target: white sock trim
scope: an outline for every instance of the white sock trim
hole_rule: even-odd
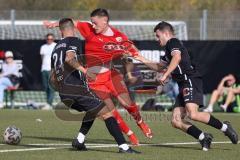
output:
[[[143,122],[142,118],[141,120],[140,120],[136,123],[139,124]]]
[[[128,151],[129,147],[127,144],[121,144],[123,145],[119,145],[119,149],[120,148],[126,151],[127,149]]]
[[[85,139],[85,135],[80,132],[79,133],[77,137],[79,143],[83,143]]]
[[[130,130],[127,132],[127,136],[131,136],[129,135],[133,134],[133,132],[134,131]]]
[[[203,140],[205,137],[203,131],[199,136],[199,140]]]
[[[223,125],[221,129],[221,131],[226,132],[227,128],[228,128],[226,124],[223,123]]]

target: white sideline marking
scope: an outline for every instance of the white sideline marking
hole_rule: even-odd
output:
[[[61,149],[68,148],[70,147],[47,147],[43,148],[38,148],[20,149],[16,149],[0,150],[0,153],[13,152],[33,151],[50,150]],[[168,143],[150,144],[141,144],[138,146],[150,146],[167,145],[191,145],[200,144],[197,142],[182,142],[178,143]],[[86,144],[87,148],[102,148],[117,147],[117,145],[115,144],[104,144],[93,143],[89,144]],[[51,143],[49,144],[28,144],[29,146],[33,145],[40,146],[60,146],[58,145],[65,146],[70,146],[70,144],[68,144],[64,143],[64,144],[57,143],[55,144]],[[229,144],[232,142],[228,141],[221,141],[217,142],[212,142],[212,144]],[[4,144],[0,144],[1,145],[6,145]]]
[[[58,149],[56,148],[47,147],[45,148],[37,148],[23,149],[16,149],[4,150],[0,150],[0,153],[9,152],[15,152],[28,151],[34,151],[38,150],[36,151],[43,150],[47,150]]]

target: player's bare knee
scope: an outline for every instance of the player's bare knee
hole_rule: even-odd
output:
[[[173,118],[171,122],[172,126],[172,127],[177,128],[181,128],[182,124],[181,126],[182,123],[181,120],[174,119]]]
[[[121,100],[121,105],[125,107],[125,108],[129,107],[132,103],[132,101],[127,101],[123,100],[122,102]]]
[[[104,120],[109,118],[113,116],[111,112],[107,112],[109,113],[102,114],[101,116],[102,120],[103,118]]]
[[[180,115],[178,115],[180,116],[176,115],[174,116],[173,116],[171,121],[172,127],[177,128],[181,128],[182,124],[181,126],[182,123],[182,120]]]

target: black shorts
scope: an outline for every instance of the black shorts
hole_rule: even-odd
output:
[[[87,112],[95,110],[97,112],[101,110],[105,105],[103,101],[98,98],[88,87],[84,86],[76,86],[73,88],[71,88],[71,91],[68,87],[67,90],[65,87],[64,92],[59,93],[61,100],[64,104],[70,108],[74,109],[80,112],[85,111]]]
[[[201,78],[199,77],[196,77],[192,78],[186,78],[188,79],[181,82],[178,82],[179,90],[179,94],[176,99],[174,106],[174,108],[177,107],[186,107],[184,106],[188,103],[194,103],[199,105],[199,107],[203,107],[203,83]]]

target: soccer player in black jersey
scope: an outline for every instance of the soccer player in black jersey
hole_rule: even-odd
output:
[[[95,118],[99,117],[103,119],[109,132],[115,139],[119,147],[119,152],[124,153],[141,153],[132,149],[127,145],[125,140],[117,123],[117,122],[113,116],[111,110],[89,89],[84,72],[89,76],[95,77],[89,72],[87,73],[85,68],[82,65],[82,61],[81,57],[83,57],[81,50],[81,42],[79,38],[75,37],[74,24],[72,20],[68,18],[64,18],[59,21],[59,28],[61,32],[63,40],[62,38],[55,47],[52,53],[51,60],[51,74],[52,76],[50,82],[59,93],[62,102],[69,107],[73,108],[80,112],[84,111],[87,113],[83,119],[82,126],[79,133],[78,138],[73,140],[72,146],[79,150],[86,150],[84,143],[85,136],[88,132],[92,125]]]
[[[155,26],[154,31],[158,40],[160,45],[165,47],[165,57],[166,61],[157,64],[150,61],[146,59],[141,56],[135,57],[137,59],[141,61],[151,68],[158,71],[166,67],[166,71],[160,79],[160,82],[163,86],[167,81],[169,76],[171,75],[173,79],[178,83],[179,89],[179,94],[174,105],[172,117],[172,126],[183,131],[197,139],[198,139],[201,144],[204,151],[207,151],[210,147],[212,139],[212,135],[202,131],[194,125],[189,122],[185,117],[189,117],[191,120],[201,122],[211,126],[222,131],[225,135],[229,137],[233,144],[238,144],[238,136],[236,132],[232,127],[228,121],[222,122],[210,114],[209,113],[199,112],[198,108],[203,106],[203,85],[201,76],[196,67],[192,62],[189,55],[187,50],[184,46],[181,41],[174,37],[174,30],[171,24],[163,21]]]

